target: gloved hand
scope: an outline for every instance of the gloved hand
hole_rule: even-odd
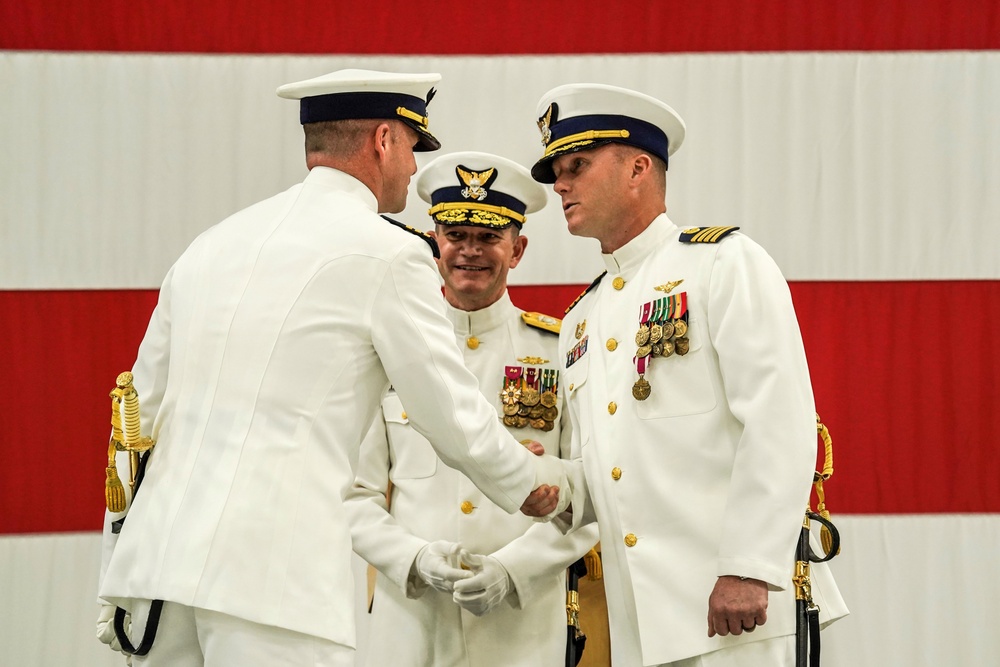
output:
[[[116,610],[116,606],[108,604],[101,604],[99,614],[97,621],[97,630],[96,634],[99,641],[108,645],[112,650],[120,652],[126,655],[126,663],[131,666],[131,656],[124,652],[116,636],[114,629],[114,618]],[[126,633],[130,633],[131,619],[130,613],[126,613],[123,624]]]
[[[458,544],[446,541],[436,541],[426,544],[418,553],[414,562],[417,572],[421,579],[440,592],[452,593],[456,581],[472,577],[473,573],[460,567],[459,554],[460,548]]]
[[[461,555],[462,562],[469,566],[475,574],[471,577],[457,582],[454,586],[453,601],[477,616],[482,616],[504,600],[512,586],[510,578],[506,570],[498,560],[490,556],[484,556],[463,551]]]

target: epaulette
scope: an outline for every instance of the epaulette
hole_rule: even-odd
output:
[[[682,243],[717,243],[730,234],[741,228],[737,226],[713,226],[709,227],[695,227],[686,229],[680,234],[679,241]]]
[[[522,312],[521,318],[528,326],[558,335],[561,328],[561,320],[538,312]]]
[[[382,215],[381,217],[390,223],[415,235],[427,242],[431,249],[435,259],[440,259],[440,251],[436,240],[428,234],[390,218],[388,216]]]
[[[596,287],[607,273],[605,270],[568,306],[564,312],[564,315],[569,313],[585,295]]]

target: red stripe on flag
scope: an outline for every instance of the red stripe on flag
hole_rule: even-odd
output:
[[[826,489],[833,513],[927,513],[1000,512],[1000,487],[994,475],[1000,467],[1000,449],[993,445],[994,422],[1000,393],[1000,357],[995,352],[995,332],[1000,329],[1000,281],[938,282],[793,282],[792,290],[810,362],[818,409],[834,440],[835,474]],[[0,457],[5,463],[0,473],[0,534],[99,529],[103,508],[103,479],[110,414],[108,394],[118,373],[130,367],[156,297],[155,290],[122,291],[0,291]],[[583,289],[583,285],[511,287],[512,299],[522,308],[558,315]],[[928,317],[924,303],[945,303],[940,315]]]
[[[903,0],[815,2],[792,0],[718,0],[714,2],[643,2],[618,5],[601,0],[579,0],[565,7],[514,0],[498,0],[486,6],[457,0],[441,0],[431,3],[399,2],[311,2],[200,0],[129,2],[122,0],[90,0],[86,2],[38,1],[0,3],[0,49],[222,53],[407,54],[530,54],[726,52],[743,51],[907,50],[1000,49],[1000,5],[992,0]]]

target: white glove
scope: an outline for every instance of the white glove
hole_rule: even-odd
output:
[[[453,592],[455,582],[472,576],[472,572],[462,569],[459,559],[460,548],[458,544],[446,541],[437,541],[426,544],[418,553],[414,562],[417,572],[421,579],[438,591],[449,593]]]
[[[559,487],[559,494],[558,503],[555,509],[544,517],[536,518],[536,521],[549,521],[566,510],[571,503],[573,494],[572,485],[566,469],[567,462],[557,457],[547,454],[535,457],[536,472],[534,489],[544,484]]]
[[[97,621],[97,630],[96,635],[99,641],[108,645],[112,650],[120,652],[127,656],[126,663],[131,666],[131,656],[127,654],[123,651],[115,633],[114,626],[114,618],[116,610],[116,606],[108,604],[101,604],[99,614]],[[129,613],[126,613],[123,624],[124,631],[129,634],[131,627],[131,617]]]
[[[455,602],[477,616],[482,616],[488,612],[505,599],[511,588],[510,578],[506,570],[498,560],[490,556],[483,556],[462,551],[461,560],[468,565],[475,574],[471,577],[455,583],[453,598]]]

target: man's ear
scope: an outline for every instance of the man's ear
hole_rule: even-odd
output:
[[[379,123],[374,130],[374,148],[379,160],[381,161],[385,160],[392,143],[391,126],[387,123]]]
[[[510,270],[516,267],[523,258],[528,242],[528,237],[519,234],[514,240],[513,245],[513,252],[509,266]]]

